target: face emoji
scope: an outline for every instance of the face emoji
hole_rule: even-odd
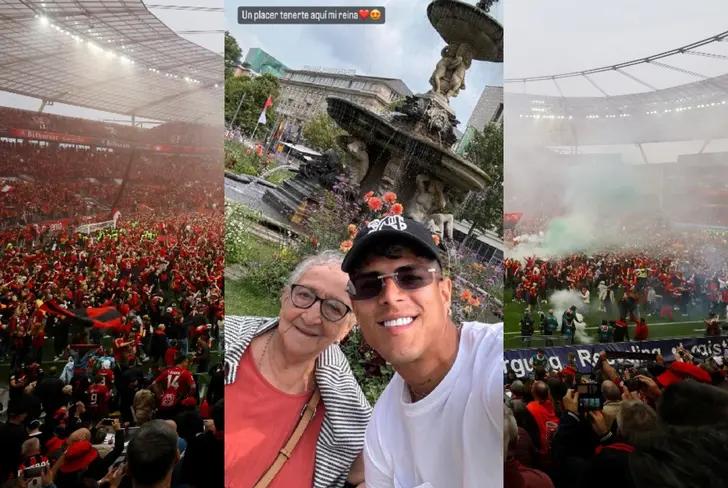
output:
[[[378,9],[374,9],[370,11],[370,16],[373,21],[377,21],[381,19],[382,14],[381,13]]]

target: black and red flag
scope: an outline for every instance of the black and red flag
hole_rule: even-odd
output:
[[[114,306],[88,307],[84,309],[70,310],[63,308],[54,300],[50,300],[41,305],[40,310],[59,316],[73,319],[82,322],[84,326],[91,326],[97,328],[110,328],[117,329],[121,327],[122,323],[121,319],[122,315]]]

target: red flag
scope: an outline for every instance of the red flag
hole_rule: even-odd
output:
[[[269,96],[266,100],[263,108],[264,110],[272,106],[273,105],[272,96]]]
[[[59,316],[71,318],[81,321],[87,326],[92,326],[96,328],[119,328],[121,325],[121,314],[114,306],[94,307],[89,307],[85,309],[71,311],[67,309],[60,307],[55,300],[50,300],[42,305],[39,310]]]
[[[41,305],[39,309],[47,313],[63,317],[76,318],[75,314],[69,310],[62,307],[54,300],[49,300]]]

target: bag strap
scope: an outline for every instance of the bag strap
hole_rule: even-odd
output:
[[[320,391],[316,385],[311,397],[302,410],[297,424],[284,446],[278,453],[274,461],[254,486],[254,488],[264,488],[268,487],[285,463],[291,456],[294,449],[302,437],[307,427],[315,415],[320,398]]]

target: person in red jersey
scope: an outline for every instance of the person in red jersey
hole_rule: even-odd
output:
[[[175,366],[167,369],[160,374],[154,381],[151,388],[157,398],[159,417],[172,419],[181,408],[181,401],[195,392],[195,383],[192,375],[188,368],[189,364],[189,360],[187,356],[180,354],[175,361]]]
[[[127,361],[133,354],[133,350],[135,343],[134,338],[130,337],[128,330],[122,335],[114,339],[113,344],[114,357],[117,363],[122,363]]]
[[[97,375],[94,382],[87,388],[87,400],[86,404],[89,412],[93,420],[96,422],[105,417],[109,410],[109,403],[111,396],[111,389],[105,383],[105,377],[101,375]]]

